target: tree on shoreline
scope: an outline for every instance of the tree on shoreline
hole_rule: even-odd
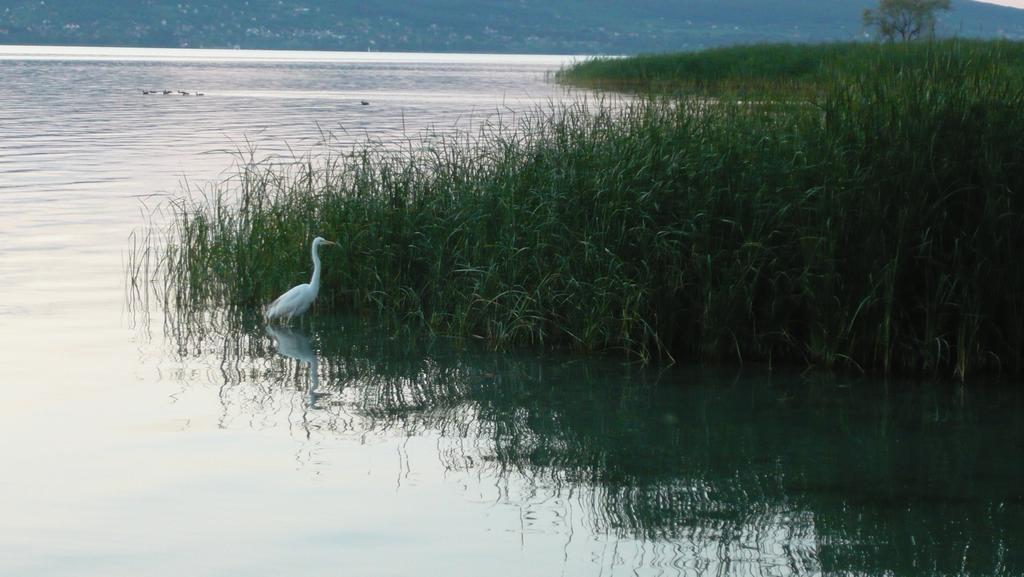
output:
[[[939,10],[948,11],[950,7],[950,0],[880,0],[877,10],[867,9],[863,15],[864,26],[868,28],[875,27],[881,37],[889,41],[901,40],[908,41],[918,38],[922,33],[927,33],[930,37],[934,32],[936,14]]]

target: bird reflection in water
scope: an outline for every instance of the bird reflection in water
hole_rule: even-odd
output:
[[[319,397],[316,391],[319,384],[318,365],[317,355],[313,349],[309,336],[299,329],[283,326],[268,325],[265,328],[266,332],[274,341],[278,354],[307,364],[310,378],[310,383],[306,397],[306,406],[311,409],[315,407],[316,402]]]

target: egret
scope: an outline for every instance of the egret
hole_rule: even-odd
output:
[[[321,266],[318,250],[320,245],[335,245],[337,244],[318,236],[312,242],[311,251],[314,268],[310,283],[297,285],[280,296],[265,309],[265,318],[269,321],[280,319],[287,323],[297,316],[304,314],[310,307],[317,296],[320,284]]]

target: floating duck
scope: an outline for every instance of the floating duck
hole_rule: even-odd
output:
[[[365,106],[370,104],[370,102],[366,100],[361,100],[360,103]]]
[[[162,93],[164,95],[168,95],[172,93],[172,91],[170,90],[163,90]]]
[[[178,93],[181,95],[186,96],[190,95],[190,93],[186,91],[179,90]]]

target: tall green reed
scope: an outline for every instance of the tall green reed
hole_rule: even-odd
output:
[[[924,43],[877,44],[857,42],[817,44],[760,44],[723,47],[696,52],[649,54],[627,57],[596,57],[562,68],[554,76],[558,82],[594,88],[649,93],[673,94],[677,93],[760,98],[780,95],[808,97],[825,94],[836,70],[867,72],[873,70],[883,60],[891,66],[916,67],[928,65],[930,49],[958,51],[979,66],[994,66],[1017,73],[1024,71],[1024,44],[1018,42],[971,40],[964,39]]]
[[[422,140],[405,151],[370,146],[283,168],[260,164],[243,166],[238,186],[176,203],[172,231],[161,262],[165,299],[179,307],[214,306],[256,307],[309,276],[308,243],[317,233],[335,239],[341,247],[324,253],[324,287],[318,307],[359,312],[396,331],[418,329],[485,340],[495,346],[561,346],[583,351],[620,351],[639,360],[794,363],[872,371],[956,375],[987,371],[1022,372],[1024,272],[1016,255],[1022,239],[1021,172],[1024,97],[1019,69],[1004,55],[1020,53],[1017,44],[946,43],[872,49],[869,55],[823,73],[813,94],[756,103],[683,97],[597,102],[584,100],[467,135],[443,135]]]

